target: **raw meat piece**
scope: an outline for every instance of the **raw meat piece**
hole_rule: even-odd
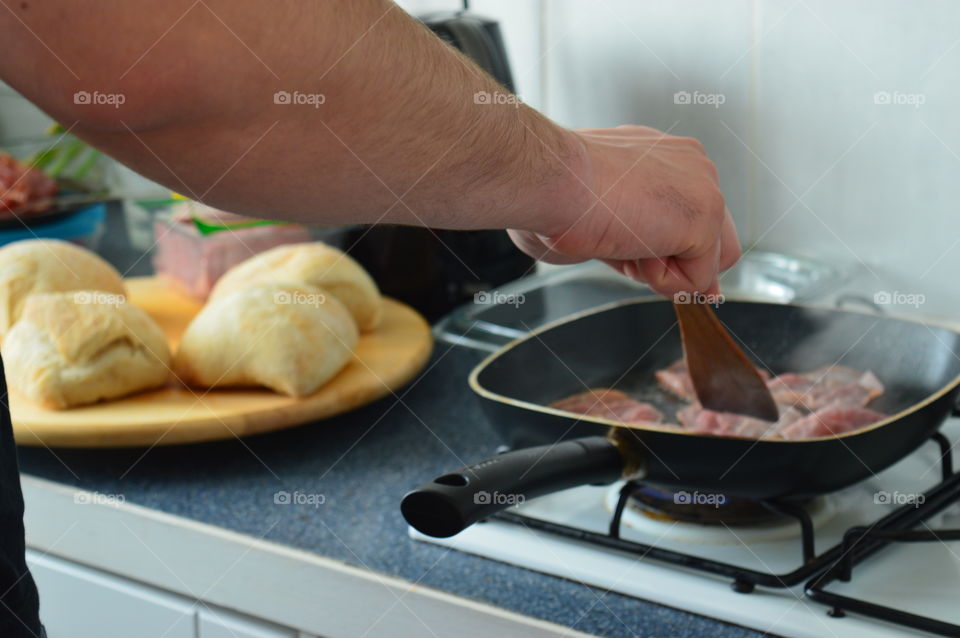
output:
[[[630,424],[659,423],[663,417],[662,413],[649,403],[638,401],[619,391],[610,389],[593,389],[553,402],[549,407],[585,415],[598,417]]]
[[[780,419],[776,422],[771,422],[739,414],[719,412],[705,409],[697,404],[685,407],[677,412],[677,418],[684,427],[690,432],[758,439],[763,438],[776,438],[783,429],[799,420],[804,416],[797,410],[790,407],[781,410]]]
[[[814,396],[815,405],[810,407],[814,410],[829,406],[834,407],[863,408],[873,399],[881,395],[884,390],[884,386],[871,371],[866,371],[855,382],[843,385],[823,394]]]
[[[691,379],[688,372],[685,359],[680,359],[666,368],[655,373],[655,377],[660,386],[665,390],[678,397],[685,400],[692,401],[696,399]]]
[[[680,359],[664,369],[655,372],[655,377],[661,387],[665,390],[686,401],[696,401],[697,399],[687,367],[685,359]],[[769,378],[769,374],[764,369],[758,368],[761,377],[765,379]]]
[[[862,428],[888,417],[886,415],[866,408],[837,406],[827,406],[794,422],[779,433],[782,438],[793,440],[841,434]]]
[[[803,374],[786,373],[770,380],[768,386],[778,405],[793,405],[812,413],[826,406],[862,407],[884,392],[883,385],[872,372],[862,372],[842,366],[828,366]]]
[[[42,210],[22,209],[29,204],[39,202],[54,196],[58,188],[55,181],[40,171],[20,162],[8,154],[0,152],[0,218],[11,218],[15,213],[19,216],[25,216]]]
[[[768,383],[768,389],[770,390],[775,402],[779,405],[793,405],[801,402],[805,394],[813,388],[814,380],[807,375],[790,373],[786,373],[771,379]]]
[[[207,298],[214,284],[228,269],[254,255],[282,244],[299,243],[312,240],[309,229],[297,224],[267,225],[224,230],[205,236],[200,234],[192,220],[192,214],[212,224],[227,224],[252,220],[192,203],[182,207],[168,220],[156,221],[154,229],[157,247],[153,259],[154,268],[157,273],[172,281],[189,294],[201,301]]]
[[[842,434],[865,427],[885,418],[884,414],[864,407],[883,392],[885,387],[871,371],[863,372],[843,366],[827,366],[803,374],[787,373],[768,379],[767,383],[780,410],[780,417],[775,423],[743,415],[707,410],[697,403],[685,361],[682,359],[655,373],[659,385],[670,393],[693,402],[677,412],[676,418],[681,425],[661,423],[663,415],[652,405],[634,400],[624,393],[610,389],[596,389],[574,395],[550,404],[555,408],[635,425],[653,424],[690,433],[758,439],[786,439],[793,440]],[[758,370],[766,379],[769,375],[765,371]]]

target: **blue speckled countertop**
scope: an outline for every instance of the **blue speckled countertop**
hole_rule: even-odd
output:
[[[669,608],[410,539],[398,506],[404,492],[448,469],[493,453],[497,443],[465,381],[480,354],[439,343],[424,375],[397,395],[337,418],[281,432],[232,441],[166,448],[103,451],[19,449],[22,472],[105,494],[122,494],[130,502],[326,556],[598,635],[612,637],[641,636],[679,638],[760,636],[755,632]],[[276,505],[273,498],[277,491],[323,494],[325,501],[320,507]],[[122,228],[108,228],[108,236],[121,232]],[[115,257],[136,259],[135,253],[122,254]],[[141,275],[147,264],[134,269]]]

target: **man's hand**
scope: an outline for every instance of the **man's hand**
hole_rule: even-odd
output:
[[[531,256],[553,263],[573,263],[598,257],[627,276],[647,282],[654,290],[667,296],[679,291],[718,292],[718,273],[734,264],[741,254],[733,222],[719,189],[717,171],[698,140],[671,136],[650,127],[623,126],[613,129],[594,129],[575,131],[583,151],[576,166],[569,167],[577,176],[576,195],[565,194],[554,218],[547,220],[541,232],[509,231],[515,243]]]

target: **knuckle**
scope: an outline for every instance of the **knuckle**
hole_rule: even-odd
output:
[[[714,181],[719,180],[719,172],[717,167],[715,163],[709,159],[705,157],[704,160],[704,169],[713,177]]]
[[[683,145],[689,147],[698,152],[705,154],[706,152],[705,148],[701,141],[695,138],[689,137],[681,137],[677,138]]]
[[[719,188],[712,187],[707,190],[705,203],[706,211],[712,221],[716,222],[718,226],[722,224],[724,220],[726,210],[725,199]]]

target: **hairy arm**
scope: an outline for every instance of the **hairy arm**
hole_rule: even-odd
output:
[[[732,263],[740,252],[717,185],[716,172],[697,142],[638,127],[576,132],[564,129],[516,100],[476,104],[477,92],[506,95],[494,81],[388,0],[179,0],[4,0],[0,9],[0,37],[8,54],[0,57],[0,76],[70,130],[138,171],[184,194],[237,213],[326,224],[387,222],[462,229],[511,228],[516,243],[533,255],[558,262],[598,257],[663,291],[714,287],[717,270]],[[277,91],[290,95],[289,103],[275,103]],[[90,103],[76,103],[77,92],[91,95]]]
[[[538,208],[574,178],[562,165],[577,158],[570,136],[529,107],[506,104],[476,105],[473,94],[505,90],[388,0],[319,1],[189,0],[92,0],[83,3],[30,1],[28,6],[9,4],[21,20],[0,8],[0,32],[13,40],[0,66],[0,75],[77,134],[130,166],[172,188],[235,212],[329,223],[386,221],[458,228],[537,227]],[[121,96],[122,104],[74,104],[75,92]],[[275,103],[276,92],[289,93],[292,103]]]

